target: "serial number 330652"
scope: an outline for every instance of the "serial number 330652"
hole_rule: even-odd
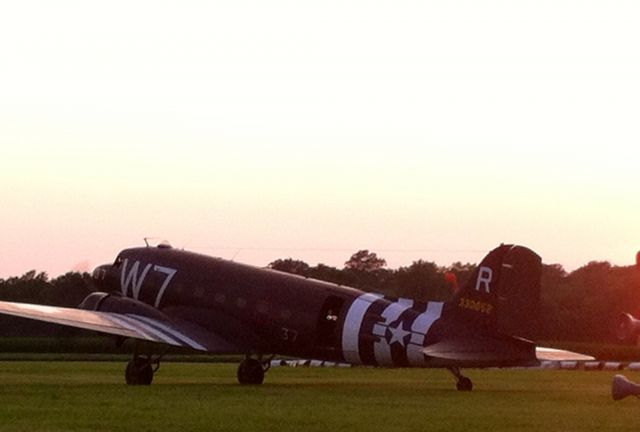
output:
[[[483,302],[469,299],[465,298],[461,298],[458,305],[461,309],[462,308],[475,311],[487,314],[491,313],[493,309],[493,305]]]

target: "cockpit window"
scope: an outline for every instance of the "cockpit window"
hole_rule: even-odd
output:
[[[114,267],[118,267],[122,264],[123,260],[122,256],[118,256],[115,261],[114,263]]]

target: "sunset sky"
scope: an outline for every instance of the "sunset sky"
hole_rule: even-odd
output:
[[[144,244],[143,237],[158,237],[180,247],[258,265],[288,257],[340,266],[359,248],[374,250],[394,268],[422,258],[447,266],[455,261],[476,262],[499,242],[524,244],[538,252],[546,263],[559,263],[571,270],[596,259],[629,266],[640,248],[640,120],[640,4],[636,1],[241,1],[26,1],[0,4],[0,278],[34,269],[55,275],[111,261],[120,249]]]

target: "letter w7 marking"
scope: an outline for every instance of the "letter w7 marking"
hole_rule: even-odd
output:
[[[177,271],[176,269],[155,265],[153,268],[154,271],[162,273],[166,275],[166,277],[161,287],[158,292],[154,306],[157,307],[159,306],[161,299],[165,291],[173,277]]]
[[[152,265],[148,263],[145,267],[140,276],[139,273],[140,261],[135,261],[127,274],[128,259],[125,259],[123,263],[121,275],[121,289],[124,296],[126,297],[128,292],[128,288],[131,283],[132,286],[131,295],[134,299],[138,299],[141,287]]]
[[[154,305],[156,307],[158,307],[166,290],[177,271],[176,269],[166,267],[157,265],[147,264],[140,274],[140,261],[135,261],[127,271],[129,260],[125,259],[123,263],[121,275],[121,290],[124,296],[127,296],[129,290],[129,286],[131,286],[131,297],[135,299],[139,299],[140,291],[146,277],[152,268],[152,271],[164,274],[165,278],[158,291]]]

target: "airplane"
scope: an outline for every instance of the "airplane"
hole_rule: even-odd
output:
[[[627,344],[632,344],[640,347],[640,321],[632,313],[622,312],[618,316],[615,322],[615,334],[618,341]],[[640,251],[637,251],[635,267],[640,272]]]
[[[461,391],[472,391],[473,382],[461,373],[461,368],[536,366],[541,359],[588,360],[592,357],[566,351],[538,349],[531,339],[538,318],[541,270],[541,258],[527,247],[501,244],[485,257],[467,282],[461,286],[450,301],[421,303],[410,299],[389,297],[344,286],[176,249],[165,243],[122,250],[112,264],[101,265],[94,270],[92,278],[99,290],[88,295],[76,309],[0,301],[0,313],[117,335],[118,342],[130,337],[136,341],[134,353],[125,370],[125,382],[131,385],[150,385],[162,357],[153,355],[155,343],[218,354],[237,354],[245,356],[237,368],[237,382],[247,385],[262,384],[274,355],[383,367],[446,368],[456,377],[456,388]]]

